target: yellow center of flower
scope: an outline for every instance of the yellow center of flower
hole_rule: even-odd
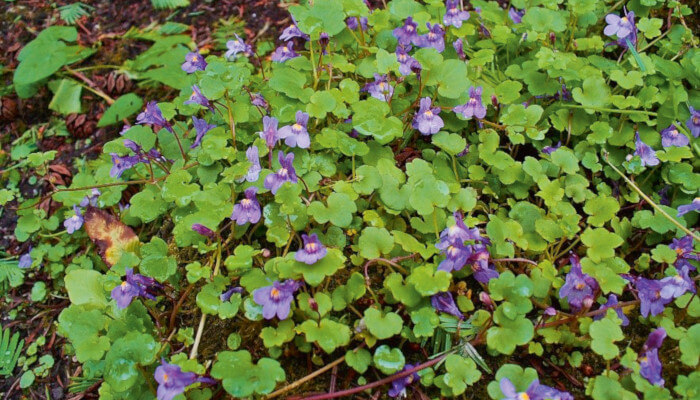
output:
[[[242,205],[244,206],[248,206],[253,202],[249,199],[243,199],[241,202]]]
[[[449,246],[447,250],[448,254],[452,256],[458,254],[459,250],[454,246]]]
[[[457,13],[458,9],[455,7],[449,9],[450,13],[454,14]]]
[[[648,358],[645,356],[641,358],[640,361],[640,362],[645,363],[648,361]]]
[[[682,282],[683,282],[683,277],[679,275],[675,275],[677,276],[674,276],[674,280],[679,283]]]
[[[657,299],[661,297],[660,292],[661,291],[655,291],[654,296]]]
[[[693,201],[693,202],[697,202],[700,201],[700,197],[696,197]]]
[[[433,115],[432,111],[430,110],[426,110],[424,114],[429,117],[432,117]]]
[[[278,289],[276,288],[272,288],[270,292],[270,297],[275,300],[279,298],[280,293]]]
[[[283,47],[282,50],[283,53],[285,53],[289,52],[289,49],[287,47]]]
[[[293,125],[293,129],[296,131],[298,131],[302,130],[303,127],[300,124],[296,123]]]
[[[127,282],[125,281],[123,282],[122,282],[120,286],[123,288],[127,286]]]
[[[700,117],[696,116],[693,116],[692,120],[693,124],[697,125],[700,124]]]
[[[164,374],[163,377],[163,379],[166,383],[169,379],[169,378],[168,374]]]
[[[313,242],[306,244],[305,246],[305,250],[308,252],[312,252],[316,251],[317,247],[317,244]]]
[[[196,62],[198,60],[197,56],[193,56],[192,58],[192,62]]]
[[[518,396],[518,400],[529,400],[530,398],[530,396],[526,393],[519,393]]]
[[[475,104],[477,103],[477,99],[475,98],[470,98],[468,102],[471,104]]]
[[[405,61],[407,57],[405,54],[400,54],[398,57],[399,61]]]
[[[478,259],[487,259],[489,258],[489,254],[486,252],[481,252],[480,254],[479,252]]]
[[[576,289],[580,290],[584,288],[586,285],[583,283],[579,283],[575,285]]]
[[[414,27],[410,25],[406,27],[406,29],[408,32],[412,32],[414,28],[412,28]]]
[[[381,82],[379,83],[379,87],[381,90],[385,90],[386,86],[386,83],[385,82]]]
[[[429,32],[428,34],[428,38],[430,39],[434,39],[436,36],[436,34],[432,32]]]
[[[685,252],[684,249],[680,248],[676,248],[678,249],[675,249],[675,252],[678,254],[676,255],[681,255]]]
[[[626,17],[622,17],[621,20],[623,23],[627,23],[628,22],[628,18],[625,16]]]
[[[122,159],[116,158],[114,161],[114,163],[116,166],[120,165],[122,161],[120,160]]]
[[[295,27],[295,25],[293,24],[289,26],[291,27],[289,28],[294,29]]]
[[[406,379],[407,384],[411,384],[412,383],[414,379],[413,375],[409,375]]]
[[[674,136],[678,135],[679,131],[678,133],[678,130],[674,129],[675,130],[671,130],[669,133]]]
[[[288,174],[288,170],[286,168],[282,168],[279,170],[279,174],[283,176],[287,176]]]

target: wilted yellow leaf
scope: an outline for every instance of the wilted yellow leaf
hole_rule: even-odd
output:
[[[84,226],[87,233],[91,240],[96,244],[103,259],[110,267],[117,263],[124,251],[135,250],[140,242],[137,236],[132,229],[120,221],[114,216],[105,211],[92,206],[88,206],[85,212],[84,219]]]

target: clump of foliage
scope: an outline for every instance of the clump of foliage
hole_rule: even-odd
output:
[[[700,117],[698,40],[685,25],[688,8],[673,0],[616,2],[513,0],[508,10],[493,2],[392,0],[372,10],[361,0],[315,1],[289,7],[294,23],[283,32],[278,48],[266,55],[237,36],[230,38],[226,54],[182,53],[181,77],[166,82],[180,91],[172,102],[151,101],[95,161],[83,162],[69,187],[58,187],[50,196],[64,205],[52,216],[35,207],[37,198],[20,203],[16,239],[34,244],[19,266],[44,270],[63,281],[71,303],[58,317],[59,332],[69,340],[66,350],[84,364],[82,379],[104,380],[98,391],[106,398],[146,398],[170,399],[184,392],[190,398],[209,398],[219,389],[236,398],[284,395],[300,374],[299,359],[305,353],[314,364],[331,363],[350,375],[351,386],[317,398],[347,396],[385,384],[388,397],[414,392],[453,397],[473,390],[495,399],[544,398],[692,398],[697,396],[700,300],[696,297],[699,191]],[[83,55],[70,35],[52,31],[62,50],[42,78]],[[39,79],[24,71],[35,58],[26,48],[14,80],[19,90],[34,91]],[[563,385],[531,367],[530,360],[565,372]],[[141,58],[143,68],[159,64]]]

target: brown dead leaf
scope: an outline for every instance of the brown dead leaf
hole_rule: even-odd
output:
[[[114,216],[101,209],[92,206],[88,206],[84,215],[84,224],[86,232],[93,242],[96,244],[103,259],[110,267],[117,263],[124,251],[134,250],[139,243],[139,239],[132,229],[123,223]]]

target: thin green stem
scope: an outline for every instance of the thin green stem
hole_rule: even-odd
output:
[[[587,109],[603,112],[608,112],[622,114],[643,114],[651,116],[657,116],[657,113],[648,111],[640,110],[626,110],[607,108],[588,106],[579,105],[571,104],[561,104],[561,106],[566,108]]]
[[[690,230],[675,219],[659,206],[650,198],[630,179],[620,170],[616,167],[609,161],[607,151],[603,155],[605,162],[614,170],[648,203],[657,211],[663,216],[680,229],[692,237],[697,241],[700,242],[700,235]]]

